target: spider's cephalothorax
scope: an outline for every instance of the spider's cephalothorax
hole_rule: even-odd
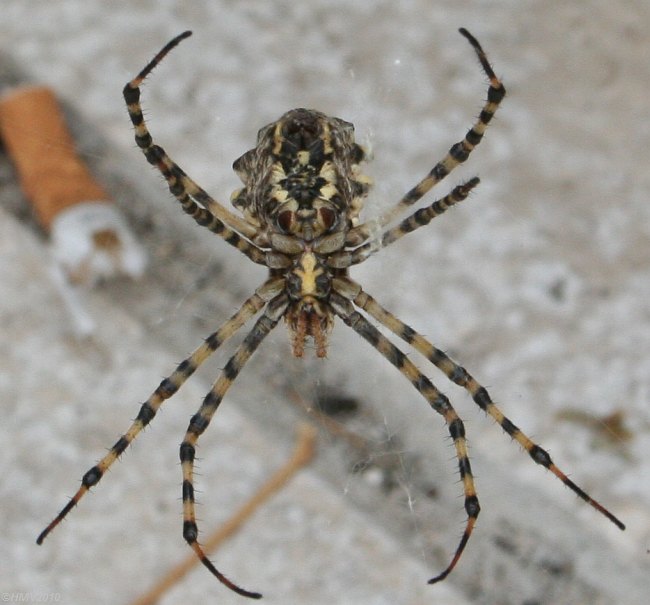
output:
[[[136,142],[150,163],[161,172],[184,212],[254,261],[269,268],[269,277],[239,308],[160,384],[142,405],[136,419],[105,456],[84,475],[77,493],[37,538],[39,545],[101,477],[151,421],[164,401],[172,396],[206,359],[253,317],[260,315],[192,417],[179,450],[183,477],[183,536],[206,567],[226,586],[245,597],[260,598],[260,593],[247,591],[233,583],[212,564],[198,542],[193,480],[196,445],[241,369],[271,330],[284,318],[292,335],[294,355],[301,356],[307,339],[313,339],[318,357],[326,355],[327,337],[336,316],[363,338],[403,374],[436,413],[444,418],[455,448],[467,517],[464,531],[451,562],[428,583],[442,581],[457,564],[473,530],[480,510],[466,446],[464,425],[449,400],[398,347],[367,319],[367,315],[423,356],[453,382],[464,388],[484,411],[539,464],[553,473],[562,483],[623,530],[623,523],[572,481],[554,463],[549,454],[526,435],[497,408],[487,391],[467,370],[387,310],[350,277],[347,270],[446,211],[450,206],[465,199],[480,180],[475,177],[453,188],[451,192],[401,219],[402,215],[468,157],[479,142],[505,94],[505,88],[492,69],[480,44],[465,28],[459,31],[471,44],[490,83],[485,104],[475,124],[398,203],[377,218],[359,224],[359,216],[370,181],[358,171],[364,151],[354,140],[352,124],[311,110],[295,109],[259,131],[257,146],[240,157],[233,165],[245,185],[231,199],[243,217],[230,211],[207,194],[151,138],[140,105],[140,85],[162,58],[191,32],[185,32],[170,41],[124,89],[124,96],[135,131]]]

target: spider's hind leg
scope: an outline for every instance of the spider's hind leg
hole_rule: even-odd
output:
[[[123,93],[131,121],[135,130],[135,141],[144,154],[148,162],[159,170],[167,182],[170,191],[180,203],[184,211],[195,219],[197,223],[207,227],[211,222],[214,227],[210,229],[228,241],[228,237],[234,238],[238,233],[253,239],[257,234],[257,228],[228,210],[215,200],[192,179],[170,158],[163,148],[154,143],[145,121],[140,101],[140,87],[145,79],[170,51],[191,34],[189,30],[177,36],[165,45],[137,76],[125,85]],[[243,243],[239,248],[244,251]]]
[[[380,229],[398,218],[405,210],[413,205],[460,164],[466,161],[473,150],[481,141],[488,126],[506,93],[505,87],[495,73],[478,41],[465,29],[460,28],[460,33],[470,42],[478,57],[482,67],[490,82],[486,101],[475,123],[467,132],[464,139],[452,145],[445,157],[437,163],[423,179],[409,191],[403,197],[398,203],[379,217],[362,224],[349,231],[346,241],[347,245],[358,245],[374,235]]]
[[[410,215],[393,227],[385,231],[380,235],[351,251],[343,250],[330,256],[328,262],[331,266],[339,268],[351,266],[363,262],[371,255],[417,229],[428,224],[431,220],[440,215],[454,205],[466,199],[473,188],[477,186],[479,182],[478,176],[473,178],[457,186],[448,194],[442,198],[436,200],[427,207],[421,208]]]

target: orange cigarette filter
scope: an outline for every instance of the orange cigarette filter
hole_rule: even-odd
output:
[[[22,190],[33,206],[39,221],[48,232],[55,216],[67,208],[83,202],[107,202],[109,198],[105,190],[99,185],[76,153],[72,137],[67,127],[60,106],[50,88],[38,86],[16,88],[0,98],[0,136],[17,169]]]

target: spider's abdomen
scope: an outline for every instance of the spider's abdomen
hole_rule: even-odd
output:
[[[282,233],[310,241],[324,234],[348,229],[358,222],[358,216],[369,187],[369,180],[359,173],[358,165],[365,157],[364,151],[354,140],[353,124],[312,110],[294,109],[259,131],[257,146],[240,157],[233,165],[246,187],[233,194],[232,201],[247,217],[268,226],[270,232]]]

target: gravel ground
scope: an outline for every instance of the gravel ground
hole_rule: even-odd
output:
[[[288,455],[299,416],[287,399],[314,401],[314,392],[333,393],[359,402],[362,411],[348,424],[393,461],[382,465],[371,452],[362,473],[352,471],[354,455],[332,436],[321,436],[317,461],[253,518],[214,558],[226,572],[273,603],[440,603],[641,604],[648,592],[650,532],[650,318],[649,93],[650,7],[646,1],[553,3],[539,1],[395,2],[132,1],[128,2],[4,0],[0,25],[0,86],[18,78],[50,84],[65,102],[87,160],[104,180],[150,252],[150,271],[140,283],[108,283],[90,294],[87,306],[100,325],[92,342],[75,343],[47,272],[48,248],[26,213],[7,159],[0,162],[0,270],[5,289],[0,301],[0,398],[3,441],[0,594],[4,600],[35,601],[39,595],[55,595],[63,603],[128,603],[186,551],[180,532],[178,441],[225,354],[179,394],[121,463],[41,548],[32,540],[75,488],[77,480],[126,427],[152,386],[241,302],[263,278],[263,272],[179,215],[160,181],[135,148],[119,91],[164,42],[186,28],[195,31],[154,74],[144,89],[144,102],[155,137],[198,182],[224,201],[239,184],[229,165],[253,143],[257,129],[292,107],[313,107],[355,123],[359,140],[370,143],[376,159],[367,168],[377,184],[366,208],[369,217],[399,199],[469,127],[484,98],[486,84],[471,50],[455,30],[464,25],[480,39],[509,93],[484,143],[440,192],[477,173],[483,181],[469,201],[356,269],[353,275],[382,303],[468,367],[485,384],[506,414],[551,452],[560,467],[628,524],[621,533],[532,463],[458,390],[425,369],[451,397],[466,424],[483,512],[464,559],[445,584],[428,588],[425,581],[445,564],[461,531],[463,514],[450,446],[443,425],[382,358],[338,324],[327,362],[291,360],[284,329],[273,335],[241,376],[200,445],[201,523],[206,529],[221,524]],[[242,602],[200,569],[162,602]]]

